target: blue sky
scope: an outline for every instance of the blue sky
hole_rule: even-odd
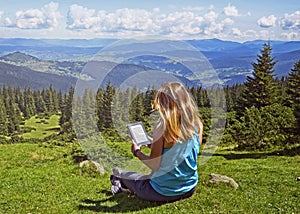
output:
[[[83,1],[69,0],[60,1],[36,0],[12,0],[8,1],[0,0],[0,38],[56,38],[60,39],[73,38],[129,38],[149,36],[156,36],[173,39],[204,39],[215,38],[234,41],[243,41],[260,39],[283,40],[300,40],[300,0],[277,1],[257,0],[233,0],[229,1],[223,0],[134,0],[87,0]]]

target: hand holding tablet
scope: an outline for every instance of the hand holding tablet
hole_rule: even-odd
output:
[[[132,123],[127,125],[127,127],[131,136],[132,140],[139,146],[151,144],[151,142],[146,131],[145,130],[144,126],[143,126],[142,122],[135,122],[137,123]]]

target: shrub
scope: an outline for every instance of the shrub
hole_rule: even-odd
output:
[[[271,147],[275,145],[283,145],[287,142],[288,138],[288,130],[295,125],[295,118],[292,109],[288,107],[277,104],[266,106],[259,109],[255,107],[247,108],[243,116],[239,120],[235,119],[232,125],[229,125],[229,131],[234,141],[238,143],[240,149],[258,149]]]
[[[0,144],[8,144],[9,142],[6,138],[6,137],[0,135]]]
[[[24,143],[24,138],[17,135],[15,135],[11,137],[10,142],[11,144],[18,143]]]

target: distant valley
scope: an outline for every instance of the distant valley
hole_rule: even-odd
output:
[[[29,87],[39,89],[47,87],[51,84],[57,89],[67,91],[69,87],[76,84],[77,79],[89,81],[95,78],[81,72],[88,62],[93,61],[93,57],[104,48],[117,41],[113,39],[73,40],[52,40],[18,39],[0,39],[0,85],[7,85],[24,88]],[[184,41],[189,45],[200,51],[208,60],[217,73],[224,85],[230,85],[244,82],[247,75],[251,75],[252,71],[252,63],[256,61],[256,57],[265,41],[251,41],[242,43],[212,39],[207,40],[190,40]],[[118,84],[128,77],[141,71],[154,70],[158,70],[171,73],[187,83],[188,84],[195,84],[188,77],[186,69],[182,66],[162,57],[148,56],[139,56],[129,62],[125,62],[117,67],[108,77],[112,83]],[[300,60],[300,41],[287,42],[279,41],[269,41],[273,49],[272,54],[276,61],[275,72],[279,78],[288,74],[296,61]],[[109,57],[103,60],[109,63]]]

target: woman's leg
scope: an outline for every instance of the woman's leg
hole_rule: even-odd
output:
[[[183,195],[177,196],[165,196],[158,193],[153,189],[150,183],[150,177],[149,175],[145,175],[134,172],[122,170],[118,168],[113,169],[114,176],[115,176],[120,179],[122,188],[129,189],[131,193],[135,194],[140,198],[144,200],[156,202],[171,202],[185,198],[189,197],[194,193],[195,189],[195,188],[188,192]]]
[[[131,190],[130,191],[135,193],[139,191],[137,190],[140,189],[140,185],[142,185],[143,181],[149,179],[149,175],[140,174],[135,172],[123,170],[117,167],[113,169],[113,176],[115,176],[115,178],[119,179],[121,183],[121,187],[127,189]]]

